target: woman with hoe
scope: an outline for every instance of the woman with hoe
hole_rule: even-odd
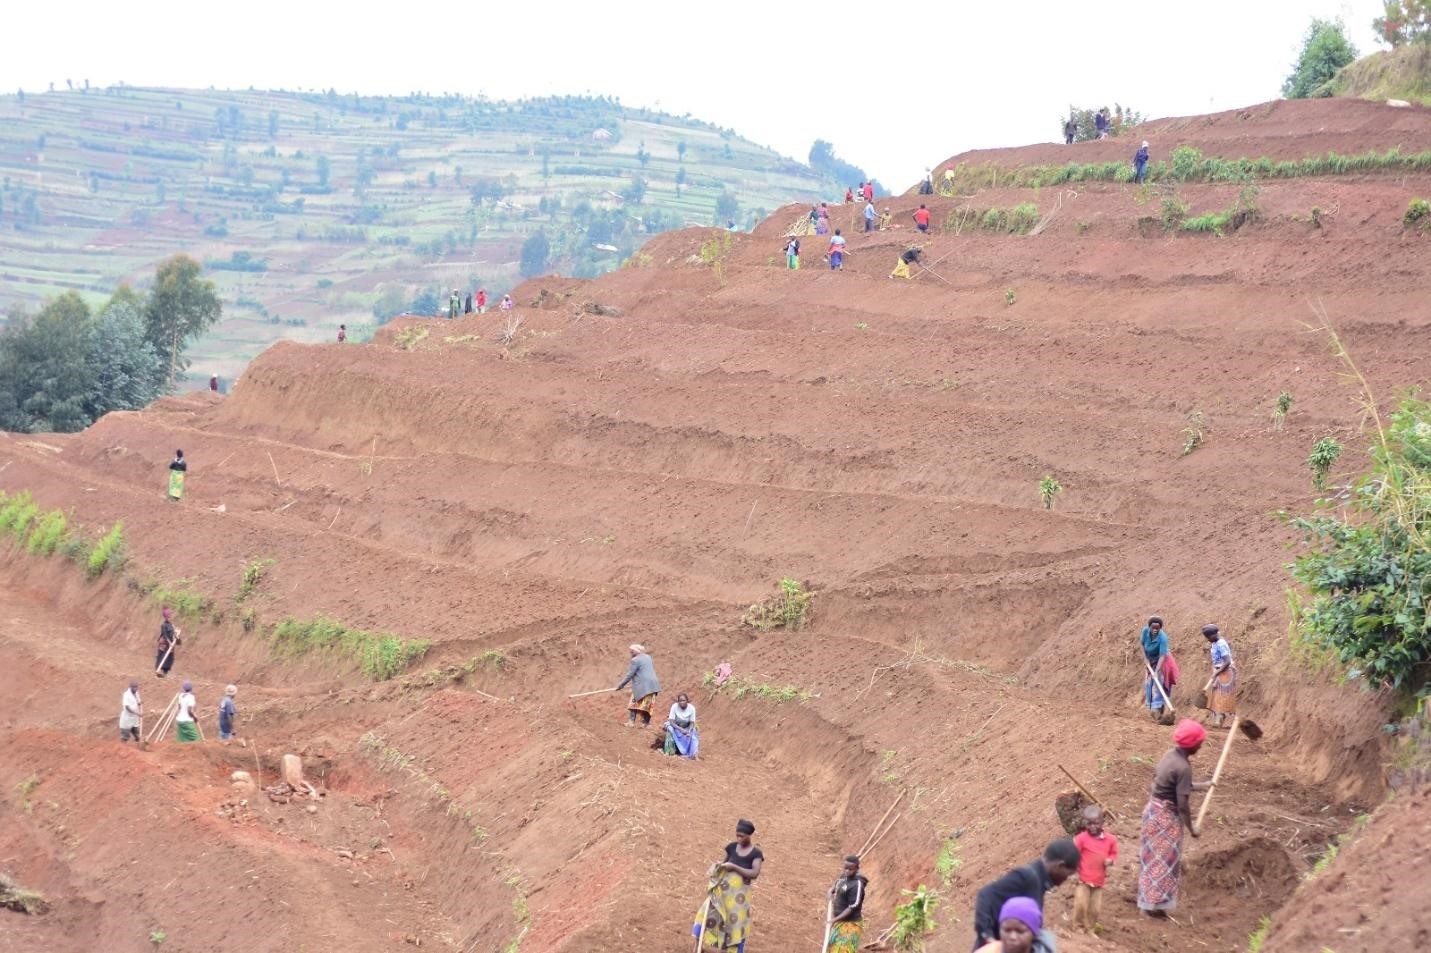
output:
[[[702,947],[720,950],[732,950],[743,953],[751,930],[750,886],[759,876],[763,862],[763,851],[751,841],[756,829],[750,821],[741,818],[736,825],[736,840],[726,846],[724,860],[715,864],[710,872],[709,894],[693,926],[692,934],[699,939]]]
[[[639,644],[631,644],[629,648],[631,659],[626,675],[612,691],[619,691],[630,683],[631,689],[631,698],[628,708],[628,727],[635,727],[639,715],[643,727],[649,726],[655,700],[660,690],[660,684],[654,671],[654,664],[645,647]]]
[[[1176,907],[1181,877],[1181,859],[1184,829],[1194,837],[1201,836],[1193,823],[1189,801],[1192,790],[1209,790],[1214,782],[1193,782],[1190,758],[1197,753],[1207,736],[1206,728],[1195,721],[1184,718],[1173,731],[1174,746],[1165,754],[1157,766],[1149,798],[1142,815],[1140,854],[1140,873],[1138,881],[1137,905],[1146,915],[1165,918]]]

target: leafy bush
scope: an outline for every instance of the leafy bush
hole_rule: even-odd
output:
[[[67,519],[63,511],[57,509],[46,512],[37,522],[27,542],[27,551],[33,555],[50,556],[60,549],[65,539],[68,529]]]
[[[8,533],[18,542],[23,541],[32,521],[39,511],[38,505],[33,502],[31,495],[27,490],[15,495],[5,498],[0,509],[0,533]]]
[[[178,617],[185,618],[198,618],[209,612],[213,607],[213,599],[190,588],[187,581],[182,580],[171,587],[156,583],[150,583],[143,588],[151,602],[162,607],[171,608]]]
[[[1431,599],[1431,404],[1414,395],[1405,397],[1385,425],[1370,399],[1365,405],[1376,424],[1376,443],[1370,448],[1371,468],[1352,484],[1348,502],[1336,513],[1286,518],[1301,533],[1309,551],[1299,555],[1288,570],[1311,593],[1295,621],[1302,638],[1314,646],[1333,650],[1342,662],[1378,685],[1412,691],[1426,683],[1431,662],[1431,627],[1425,610]]]
[[[104,535],[95,545],[89,554],[86,569],[90,578],[97,578],[107,571],[114,573],[122,568],[127,558],[122,526],[122,522],[116,522],[109,532]]]
[[[1175,193],[1163,197],[1161,211],[1161,217],[1163,225],[1166,230],[1171,230],[1177,227],[1185,218],[1190,208],[1188,204]]]
[[[1278,397],[1272,415],[1274,429],[1281,430],[1284,424],[1293,402],[1293,395],[1288,391],[1282,391]]]
[[[1314,444],[1307,460],[1307,464],[1313,475],[1314,486],[1319,490],[1325,489],[1326,478],[1342,451],[1342,445],[1333,438],[1327,437],[1319,440]]]
[[[1033,203],[1023,203],[1016,206],[1008,212],[1008,220],[1007,229],[1012,234],[1022,234],[1026,233],[1036,226],[1040,218],[1037,205]]]
[[[1039,481],[1039,492],[1045,509],[1052,510],[1055,497],[1061,492],[1062,487],[1058,480],[1051,475],[1046,475]]]
[[[295,657],[318,651],[332,652],[356,661],[364,675],[376,681],[387,680],[402,672],[425,655],[432,643],[424,640],[404,640],[392,635],[349,628],[334,620],[320,616],[309,620],[287,619],[277,624],[270,635],[275,654]]]
[[[791,578],[783,578],[779,584],[779,591],[772,599],[750,606],[742,617],[742,623],[763,630],[781,627],[793,630],[799,629],[807,619],[813,595],[805,590],[799,581]]]
[[[925,937],[937,927],[933,914],[939,902],[939,896],[921,883],[916,891],[902,890],[902,894],[910,899],[895,906],[896,923],[889,938],[894,949],[903,953],[916,953],[925,949]]]
[[[1347,38],[1341,21],[1331,21],[1314,18],[1306,34],[1296,63],[1283,85],[1283,95],[1287,98],[1323,97],[1331,95],[1328,85],[1339,70],[1357,59],[1357,51]]]
[[[1431,220],[1431,203],[1423,198],[1412,198],[1403,217],[1403,225],[1410,228],[1418,223],[1424,228]]]

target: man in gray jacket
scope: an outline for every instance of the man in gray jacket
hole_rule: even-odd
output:
[[[631,700],[628,706],[628,727],[634,727],[639,714],[643,726],[649,726],[655,700],[660,690],[660,684],[655,672],[652,659],[643,645],[633,644],[629,646],[631,661],[625,677],[612,691],[619,691],[630,683],[631,689]]]

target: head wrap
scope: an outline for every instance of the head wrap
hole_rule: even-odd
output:
[[[1000,910],[999,917],[1000,923],[1007,919],[1014,919],[1024,923],[1035,935],[1041,930],[1043,919],[1042,913],[1037,902],[1033,899],[1026,897],[1013,897],[1004,902]]]
[[[737,821],[736,829],[738,833],[746,835],[754,835],[755,829],[753,823],[745,819],[741,819]]]
[[[1145,148],[1149,148],[1149,143],[1145,139],[1142,143],[1142,147]]]
[[[230,696],[236,695],[237,689],[236,685],[232,684],[228,684],[225,689],[225,695]]]
[[[181,687],[183,692],[187,693],[192,692],[193,688],[192,682],[188,681],[183,682]]]
[[[638,643],[634,643],[629,646],[629,650],[634,653],[641,654],[645,652],[646,650],[644,646]]]
[[[1177,747],[1185,749],[1196,748],[1205,740],[1207,733],[1205,728],[1199,723],[1190,719],[1182,719],[1173,730],[1173,741]]]
[[[1209,624],[1202,627],[1201,631],[1204,636],[1214,636],[1219,634],[1220,630],[1218,626],[1214,624]]]
[[[168,607],[164,607],[162,610],[162,615],[165,620],[172,618],[172,610]]]

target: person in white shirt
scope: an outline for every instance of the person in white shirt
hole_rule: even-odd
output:
[[[138,743],[141,739],[142,709],[138,680],[131,679],[122,697],[122,706],[119,718],[119,731],[121,743],[132,740]]]
[[[186,681],[182,685],[182,691],[178,700],[178,709],[175,719],[178,742],[193,742],[202,740],[196,719],[197,702],[193,690],[192,682]]]
[[[685,693],[679,693],[676,702],[671,706],[665,726],[664,753],[694,759],[698,757],[699,745],[699,736],[696,724],[696,710]]]

